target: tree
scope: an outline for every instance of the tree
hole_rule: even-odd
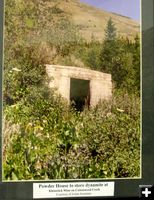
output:
[[[130,92],[139,91],[140,85],[140,50],[139,39],[136,35],[135,42],[132,41],[127,38],[118,38],[117,35],[117,30],[111,18],[110,18],[107,24],[105,31],[105,37],[100,55],[100,69],[102,72],[109,73],[112,75],[112,79],[116,88],[126,89],[126,90]]]
[[[107,73],[111,73],[112,69],[112,63],[113,63],[112,61],[113,59],[116,55],[116,41],[117,37],[116,28],[111,18],[110,18],[107,23],[107,25],[105,31],[105,38],[103,44],[102,49],[100,53],[100,70]]]
[[[107,26],[105,30],[105,40],[107,41],[112,40],[112,41],[116,39],[117,35],[117,30],[114,23],[113,24],[112,18],[110,18],[107,23]]]

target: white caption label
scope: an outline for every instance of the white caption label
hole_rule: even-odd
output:
[[[56,183],[33,183],[33,197],[34,199],[43,198],[54,198],[73,197],[92,197],[96,196],[97,197],[110,196],[114,196],[114,182],[58,182]]]

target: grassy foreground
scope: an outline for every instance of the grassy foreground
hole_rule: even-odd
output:
[[[89,110],[86,109],[81,113],[71,109],[59,97],[54,97],[49,101],[45,100],[41,95],[38,99],[32,106],[25,102],[10,106],[5,108],[4,131],[3,158],[3,179],[7,180],[52,179],[65,179],[88,178],[111,178],[136,177],[140,177],[140,124],[139,99],[134,95],[123,94],[114,96],[111,102],[105,102],[101,103],[96,107]]]

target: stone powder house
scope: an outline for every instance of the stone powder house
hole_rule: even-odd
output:
[[[85,68],[75,67],[70,66],[50,65],[46,65],[46,70],[49,77],[52,78],[49,84],[50,88],[56,88],[59,93],[63,97],[68,100],[68,102],[74,101],[76,105],[77,108],[82,109],[82,107],[86,104],[88,104],[88,106],[93,106],[97,105],[98,102],[102,100],[107,100],[111,98],[112,94],[112,86],[111,75],[109,74]]]

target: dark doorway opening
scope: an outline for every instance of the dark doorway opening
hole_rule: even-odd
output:
[[[70,99],[74,108],[78,111],[83,111],[85,106],[89,107],[90,103],[90,81],[88,80],[77,79],[71,78],[70,81]]]

